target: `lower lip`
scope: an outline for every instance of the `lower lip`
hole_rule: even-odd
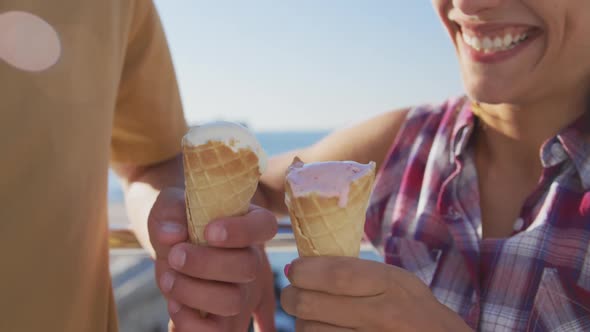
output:
[[[516,56],[534,41],[538,38],[538,34],[531,33],[528,38],[512,48],[504,51],[485,53],[476,50],[467,44],[463,39],[461,35],[458,37],[460,40],[466,53],[473,61],[483,63],[490,64],[502,62],[510,59]]]

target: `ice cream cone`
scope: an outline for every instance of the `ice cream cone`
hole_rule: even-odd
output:
[[[218,218],[243,215],[247,212],[252,198],[256,190],[264,163],[259,159],[264,158],[263,152],[255,138],[244,127],[230,123],[215,123],[212,138],[207,140],[207,133],[199,133],[201,137],[191,140],[190,132],[183,140],[183,158],[185,178],[185,193],[189,236],[192,243],[199,244],[206,244],[204,230],[208,223]],[[220,138],[218,127],[228,127]],[[204,125],[193,130],[209,130]],[[253,144],[243,144],[245,140]]]
[[[345,256],[358,257],[360,252],[360,246],[364,229],[365,216],[375,177],[375,162],[364,165],[348,161],[346,167],[350,166],[362,172],[352,176],[351,181],[345,181],[345,174],[338,178],[344,184],[338,188],[334,187],[324,190],[319,186],[314,189],[313,180],[321,181],[320,174],[312,175],[311,190],[302,190],[301,175],[299,184],[288,175],[286,181],[286,196],[285,201],[289,210],[293,230],[298,250],[300,256]],[[296,160],[290,168],[289,173],[305,167],[300,161]],[[328,168],[340,162],[333,162],[316,166]],[[325,175],[333,177],[339,174],[332,174],[328,171]]]

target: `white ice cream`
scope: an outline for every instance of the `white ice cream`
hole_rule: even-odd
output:
[[[250,149],[258,156],[260,174],[265,172],[267,161],[267,156],[259,142],[253,133],[247,128],[237,123],[225,121],[216,121],[191,128],[187,134],[183,137],[183,144],[188,144],[194,146],[206,144],[211,141],[215,141],[222,142],[236,152],[241,149]]]

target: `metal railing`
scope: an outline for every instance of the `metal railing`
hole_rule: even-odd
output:
[[[129,228],[124,226],[115,226],[111,225],[109,228],[109,237],[108,242],[110,251],[115,252],[123,250],[143,250],[133,231]],[[279,229],[277,235],[270,241],[266,245],[267,250],[278,251],[292,251],[296,250],[294,238],[291,231],[291,227],[289,224],[279,223]]]

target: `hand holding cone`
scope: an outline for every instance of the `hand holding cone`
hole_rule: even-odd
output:
[[[266,166],[266,156],[257,139],[248,129],[238,124],[229,122],[215,122],[191,129],[183,138],[182,142],[183,152],[183,162],[185,178],[185,196],[188,221],[188,233],[192,243],[203,245],[207,244],[204,234],[205,227],[212,221],[219,218],[243,215],[247,213],[252,198],[256,190],[260,176]],[[208,313],[199,311],[201,317],[206,317]]]
[[[288,207],[294,234],[300,256],[317,256],[321,255],[358,257],[363,233],[366,212],[375,177],[375,163],[364,164],[348,161],[304,164],[297,157],[289,168],[285,183],[286,191],[285,203]]]
[[[192,242],[196,244],[206,244],[204,230],[208,223],[218,218],[243,215],[247,212],[252,198],[256,190],[260,176],[264,170],[266,159],[264,152],[254,135],[246,128],[238,124],[227,122],[216,122],[191,129],[182,140],[184,164],[186,203],[189,235]]]

